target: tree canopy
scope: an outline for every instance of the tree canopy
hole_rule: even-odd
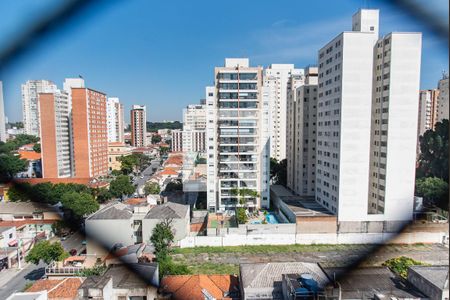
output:
[[[144,191],[145,195],[155,194],[159,194],[160,192],[160,188],[159,184],[158,184],[154,182],[147,182],[144,187]]]
[[[270,158],[270,178],[273,184],[276,184],[286,186],[287,184],[287,160],[285,159],[279,161],[274,158]]]
[[[172,228],[172,220],[163,220],[155,226],[152,232],[152,236],[151,236],[150,240],[153,245],[154,246],[157,260],[160,260],[165,258],[169,255],[171,246],[174,240],[174,234]]]
[[[124,195],[130,195],[134,193],[135,192],[135,188],[132,183],[130,177],[126,175],[118,175],[110,184],[110,190],[111,194],[115,197],[121,197]]]
[[[419,138],[420,146],[419,165],[417,171],[417,178],[426,177],[436,177],[442,179],[448,183],[449,169],[449,154],[448,150],[449,134],[448,136],[449,128],[449,121],[445,119],[441,122],[435,123],[435,130],[428,130]]]
[[[6,142],[0,142],[0,153],[5,153],[9,154],[13,151],[17,150],[22,146],[27,144],[36,143],[39,141],[39,138],[35,136],[31,135],[23,134],[17,134],[15,138]]]
[[[133,154],[125,156],[120,157],[119,160],[121,163],[121,169],[122,173],[126,175],[134,172],[141,171],[147,167],[150,162],[150,158],[146,155],[139,153],[133,153]]]
[[[442,179],[435,177],[428,177],[424,178],[420,178],[416,180],[416,194],[421,197],[432,202],[443,209],[448,210],[448,201],[449,197],[448,192],[449,184]]]
[[[65,209],[70,209],[76,218],[81,218],[86,215],[93,213],[99,209],[99,205],[91,194],[82,192],[83,193],[71,192],[63,195],[61,201]]]
[[[0,182],[7,182],[11,180],[17,173],[25,171],[27,169],[28,163],[26,160],[22,160],[19,156],[11,154],[0,154]]]
[[[68,257],[69,255],[62,246],[60,242],[51,243],[46,240],[44,240],[37,243],[29,252],[25,259],[26,262],[30,262],[37,265],[41,260],[48,264],[54,261],[61,261]]]

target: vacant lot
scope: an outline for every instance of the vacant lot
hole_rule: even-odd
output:
[[[250,246],[228,247],[203,247],[175,249],[173,256],[175,261],[187,264],[193,273],[205,273],[209,274],[218,273],[224,273],[228,274],[237,273],[239,264],[244,263],[277,262],[302,261],[305,262],[318,262],[327,267],[343,267],[359,261],[365,266],[375,266],[380,265],[385,261],[390,258],[401,256],[407,256],[417,260],[436,265],[449,263],[448,248],[441,245],[434,244],[430,245],[416,244],[414,245],[384,245],[380,246],[364,245],[294,245],[272,246]]]

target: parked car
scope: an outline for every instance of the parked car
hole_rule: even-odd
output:
[[[71,249],[69,252],[70,255],[73,256],[77,255],[77,250],[75,249]]]
[[[85,241],[84,239],[81,244],[84,245],[88,244],[87,243],[86,239]]]

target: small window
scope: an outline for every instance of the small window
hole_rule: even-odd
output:
[[[374,31],[374,26],[370,26],[370,31]]]

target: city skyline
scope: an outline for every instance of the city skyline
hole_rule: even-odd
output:
[[[292,3],[289,10],[283,5],[265,3],[255,6],[249,3],[239,4],[242,9],[251,8],[256,12],[245,18],[236,18],[227,26],[223,26],[231,8],[225,8],[213,14],[208,13],[207,6],[178,3],[174,8],[167,4],[152,6],[147,16],[136,10],[148,11],[142,2],[135,2],[109,7],[95,19],[90,16],[87,21],[81,21],[78,29],[71,28],[47,39],[32,53],[27,54],[18,64],[6,70],[3,76],[5,111],[10,121],[22,120],[20,105],[16,105],[20,99],[20,85],[31,79],[48,79],[60,86],[64,78],[81,75],[93,86],[106,93],[108,97],[120,97],[127,112],[135,102],[148,106],[148,121],[181,120],[181,108],[203,97],[203,86],[211,84],[212,66],[221,64],[224,57],[249,57],[254,65],[268,66],[273,63],[293,63],[297,69],[317,62],[317,53],[322,44],[336,36],[336,30],[351,30],[348,18],[363,4],[357,1],[336,4],[329,2],[330,12],[320,15],[310,14],[320,3],[307,4],[310,9],[302,11],[302,3]],[[421,89],[435,88],[443,70],[448,67],[448,50],[439,46],[439,40],[403,13],[383,3],[370,3],[382,11],[380,34],[392,31],[423,31],[423,48]],[[12,5],[13,13],[0,22],[5,34],[0,43],[13,33],[11,29],[25,25],[24,14],[48,8],[51,3],[43,4],[27,7],[23,4]],[[141,27],[146,28],[134,37],[126,33]],[[185,78],[179,82],[177,88],[172,87],[172,78]],[[118,44],[122,36],[125,40],[124,45]],[[266,11],[271,11],[270,15],[261,15]],[[137,16],[131,20],[128,15]],[[13,10],[25,10],[20,13]],[[160,105],[168,102],[172,105]],[[170,15],[163,16],[170,10]],[[237,39],[245,42],[236,43]]]

